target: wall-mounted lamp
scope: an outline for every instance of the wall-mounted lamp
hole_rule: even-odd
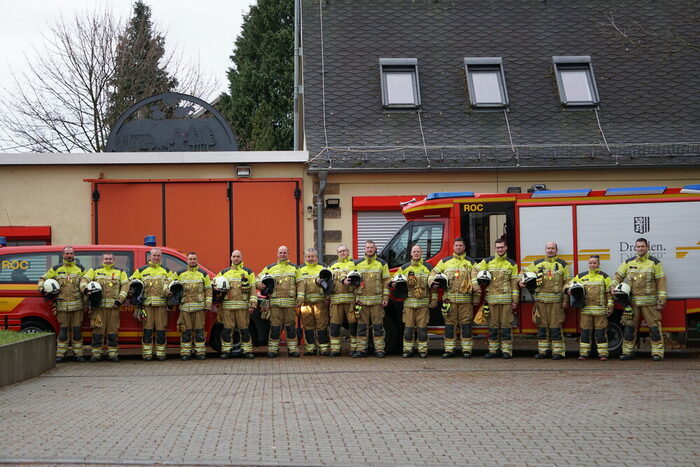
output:
[[[539,191],[547,191],[547,188],[545,184],[534,184],[526,191],[529,193],[533,193]]]
[[[327,198],[325,201],[325,207],[328,209],[336,209],[340,207],[340,199],[338,198]]]
[[[236,169],[236,176],[240,178],[247,178],[251,177],[252,172],[251,167],[247,166],[237,166]]]
[[[507,193],[522,193],[521,187],[512,186],[507,188]]]

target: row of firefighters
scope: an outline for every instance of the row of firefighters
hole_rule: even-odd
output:
[[[403,357],[427,357],[429,308],[436,308],[441,298],[445,322],[443,359],[461,354],[469,359],[473,349],[472,324],[488,324],[488,358],[512,356],[512,326],[523,286],[534,297],[533,320],[537,327],[538,351],[535,358],[565,358],[565,346],[562,326],[568,309],[580,311],[580,360],[590,357],[594,341],[599,359],[608,360],[607,324],[616,300],[624,310],[621,322],[623,330],[622,360],[632,359],[641,315],[650,329],[652,359],[661,361],[665,353],[660,318],[666,301],[665,275],[660,261],[648,253],[648,242],[641,237],[635,244],[636,255],[620,265],[612,279],[600,269],[599,257],[591,256],[588,270],[571,278],[568,264],[557,256],[556,242],[546,243],[544,257],[518,271],[515,261],[508,259],[506,242],[497,239],[494,246],[496,254],[477,263],[467,256],[464,239],[455,239],[453,255],[441,259],[435,267],[424,261],[420,245],[411,247],[411,260],[391,276],[385,261],[378,257],[374,242],[366,241],[363,259],[351,260],[347,246],[338,246],[338,260],[327,267],[319,264],[316,250],[308,249],[303,267],[289,262],[287,246],[277,248],[277,261],[265,267],[258,275],[244,265],[241,251],[233,251],[230,267],[219,272],[212,281],[199,267],[196,253],[187,254],[188,267],[177,274],[161,265],[161,250],[153,247],[147,264],[130,275],[114,267],[112,254],[104,254],[101,268],[86,270],[75,261],[73,248],[65,247],[62,263],[49,269],[38,282],[39,291],[52,298],[60,327],[57,342],[56,361],[62,362],[71,347],[78,361],[83,361],[81,326],[86,301],[93,331],[91,361],[101,360],[106,342],[108,359],[118,361],[119,308],[128,298],[135,307],[134,316],[143,322],[142,355],[145,360],[166,358],[166,331],[169,307],[179,306],[177,327],[181,334],[181,359],[205,359],[204,313],[218,302],[217,320],[221,323],[221,358],[228,358],[233,350],[233,331],[238,328],[243,356],[254,359],[249,323],[250,315],[261,300],[261,317],[270,321],[267,357],[278,356],[281,333],[285,332],[289,357],[300,356],[295,322],[300,313],[305,342],[303,354],[341,356],[341,325],[348,322],[351,356],[360,358],[368,354],[368,334],[372,333],[375,356],[382,358],[385,354],[383,318],[390,294],[403,301]]]

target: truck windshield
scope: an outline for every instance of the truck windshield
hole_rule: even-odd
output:
[[[388,264],[388,268],[393,268],[398,267],[406,263],[410,260],[410,249],[417,244],[423,249],[423,257],[426,261],[436,255],[441,250],[444,228],[444,223],[436,222],[410,221],[406,223],[389,242],[382,251],[380,255]]]

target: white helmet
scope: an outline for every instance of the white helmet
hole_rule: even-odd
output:
[[[449,282],[448,278],[445,274],[441,273],[437,273],[434,277],[432,282],[431,285],[432,286],[439,288],[446,289],[448,288]]]
[[[579,282],[572,282],[569,289],[570,293],[570,303],[573,308],[582,308],[585,304],[585,291],[583,285]]]
[[[213,289],[219,292],[227,292],[230,288],[230,284],[229,280],[225,277],[221,276],[216,276],[218,277],[215,277],[212,285]]]
[[[477,281],[481,286],[485,287],[489,285],[491,283],[492,277],[491,273],[487,270],[483,270],[478,272],[477,277]]]
[[[57,295],[60,289],[60,285],[58,281],[54,279],[47,279],[43,284],[42,289],[43,293],[47,295]]]
[[[87,284],[87,285],[85,289],[85,293],[90,294],[91,294],[102,291],[102,287],[100,283],[96,281],[92,281]]]
[[[537,274],[533,272],[529,271],[523,274],[523,281],[527,289],[531,294],[534,293],[537,287]]]
[[[403,282],[407,282],[407,278],[406,275],[398,273],[397,274],[396,273],[392,279],[392,282],[398,283]]]
[[[615,286],[613,290],[613,296],[616,301],[623,305],[627,306],[631,305],[631,288],[629,284],[623,282]]]

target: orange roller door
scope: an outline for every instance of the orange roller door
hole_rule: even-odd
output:
[[[113,184],[105,183],[96,185],[100,200],[94,203],[95,228],[93,241],[97,244],[143,244],[145,235],[156,235],[159,242],[162,242],[162,183],[119,183]]]
[[[299,189],[296,181],[268,181],[262,182],[233,182],[233,247],[242,251],[244,256],[244,263],[258,273],[267,265],[276,261],[277,246],[286,245],[289,249],[290,261],[297,262],[301,261],[298,203],[294,192]]]
[[[165,236],[165,241],[168,246],[179,250],[185,254],[190,251],[197,251],[200,263],[213,270],[218,271],[229,266],[230,261],[229,240],[229,202],[227,198],[227,182],[213,182],[209,183],[165,183],[165,223],[166,227]]]

